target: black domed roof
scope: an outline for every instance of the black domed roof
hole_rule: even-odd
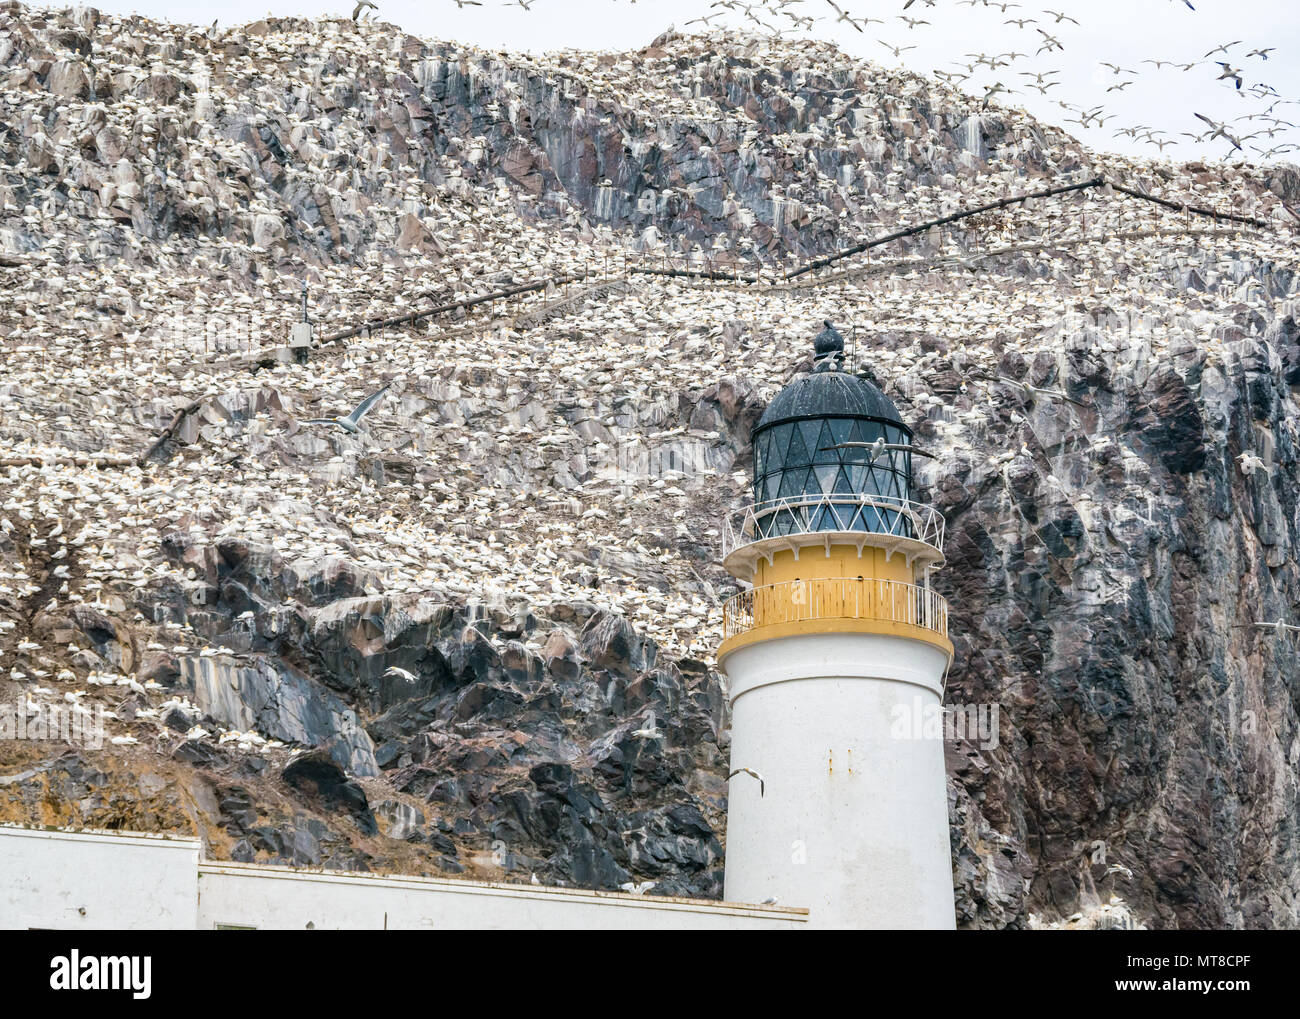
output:
[[[812,418],[868,418],[893,423],[910,433],[891,400],[875,385],[847,372],[831,370],[813,372],[797,378],[780,391],[767,407],[754,429],[755,433],[781,422]]]

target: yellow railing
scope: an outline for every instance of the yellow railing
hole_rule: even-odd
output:
[[[851,578],[825,578],[793,581],[764,586],[741,592],[726,601],[723,607],[724,639],[764,626],[820,619],[864,619],[899,622],[931,630],[945,637],[948,632],[948,607],[945,599],[934,591],[917,585],[887,580]]]

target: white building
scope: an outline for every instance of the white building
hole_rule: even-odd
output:
[[[9,929],[101,930],[106,929],[671,929],[729,930],[802,928],[808,924],[808,910],[776,906],[756,906],[573,889],[424,877],[374,876],[204,860],[198,839],[104,831],[77,831],[0,824],[0,927]]]

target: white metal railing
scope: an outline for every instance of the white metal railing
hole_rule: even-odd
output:
[[[946,600],[935,591],[915,584],[870,578],[819,578],[766,585],[741,592],[726,601],[723,606],[724,639],[761,627],[793,622],[824,619],[863,619],[899,622],[927,629],[946,637],[948,632],[948,608]]]
[[[741,546],[769,537],[838,531],[882,534],[921,541],[942,552],[945,522],[943,515],[932,507],[891,496],[858,493],[853,494],[811,495],[805,494],[758,503],[743,510],[737,518],[724,520],[723,537],[723,558]],[[866,528],[859,520],[859,511],[870,520]]]

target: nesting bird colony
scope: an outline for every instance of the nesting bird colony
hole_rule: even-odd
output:
[[[180,703],[63,620],[88,609],[147,653],[238,658],[238,642],[212,642],[179,615],[150,610],[154,591],[179,591],[195,606],[208,597],[192,551],[233,539],[274,553],[306,582],[354,570],[356,593],[540,620],[520,640],[540,654],[553,631],[607,609],[656,642],[662,660],[711,660],[731,582],[718,563],[722,521],[747,499],[748,430],[764,404],[811,355],[811,337],[828,317],[849,337],[851,367],[872,372],[937,459],[921,468],[922,493],[962,491],[944,509],[958,514],[977,498],[995,520],[986,539],[1004,550],[1035,529],[1023,503],[1026,473],[1044,500],[1074,507],[1082,534],[1116,534],[1156,520],[1152,430],[1167,424],[1165,376],[1195,374],[1203,394],[1258,362],[1281,377],[1295,332],[1299,174],[1289,166],[1141,161],[1088,151],[1059,129],[929,79],[850,60],[823,43],[669,34],[638,54],[507,55],[413,38],[391,24],[284,19],[213,32],[88,11],[42,12],[6,2],[0,15],[0,670],[12,696],[111,707],[115,742],[152,745],[168,735],[159,717]],[[1178,211],[1101,188],[1006,207],[786,280],[789,269],[871,237],[1013,195],[1096,176],[1173,201],[1258,218],[1260,227]],[[315,337],[526,283],[586,274],[586,278],[314,347],[306,364],[279,359],[306,282]],[[1248,438],[1262,480],[1298,447],[1295,391]],[[191,733],[266,754],[268,734],[196,718]],[[954,603],[958,681],[982,624]],[[306,420],[342,415],[387,385],[356,434]],[[757,285],[635,270],[706,268],[761,277]],[[1121,594],[1125,583],[1100,564],[1091,599]],[[1295,565],[1277,542],[1260,552],[1294,584]],[[1284,498],[1275,525],[1296,528]],[[262,625],[254,606],[231,625]]]

